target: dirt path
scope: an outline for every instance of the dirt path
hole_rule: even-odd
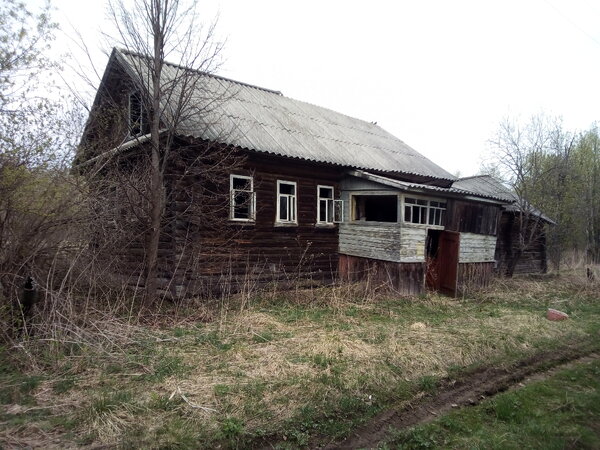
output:
[[[472,373],[457,381],[444,381],[434,396],[424,397],[410,404],[405,404],[399,409],[394,409],[384,412],[356,431],[343,442],[328,445],[325,449],[351,449],[376,447],[387,435],[390,428],[403,429],[434,420],[454,408],[479,404],[484,399],[511,388],[519,387],[528,382],[542,380],[570,365],[588,360],[599,359],[600,355],[572,348],[565,348],[549,353],[542,353],[522,361],[509,368],[484,368]]]

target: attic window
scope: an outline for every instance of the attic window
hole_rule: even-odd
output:
[[[141,95],[139,91],[133,91],[129,96],[128,114],[129,126],[129,135],[132,137],[138,136],[142,134],[146,126],[144,119],[144,111],[142,99]]]

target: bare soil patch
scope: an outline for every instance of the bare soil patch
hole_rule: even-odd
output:
[[[444,380],[436,393],[421,398],[413,402],[407,403],[382,413],[341,442],[329,444],[325,449],[344,449],[373,448],[385,439],[390,429],[400,430],[431,421],[454,408],[476,405],[486,398],[529,382],[542,380],[570,365],[594,359],[600,358],[599,354],[571,347],[560,349],[535,355],[509,367],[500,367],[482,368],[464,376],[459,380]]]

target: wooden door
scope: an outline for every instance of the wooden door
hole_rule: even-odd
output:
[[[444,231],[440,234],[437,261],[437,271],[439,291],[452,297],[456,296],[457,286],[457,281],[459,257],[460,233],[451,231]]]

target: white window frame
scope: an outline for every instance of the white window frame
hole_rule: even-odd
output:
[[[297,202],[298,194],[297,183],[293,181],[281,180],[277,180],[276,193],[276,218],[275,222],[279,224],[297,224]],[[280,219],[280,210],[281,198],[286,198],[288,214],[288,219]],[[280,191],[280,185],[290,185],[294,186],[294,194],[282,194]]]
[[[317,224],[322,225],[334,225],[334,211],[335,213],[334,202],[335,190],[333,186],[325,185],[317,185]],[[320,197],[321,189],[328,189],[331,193],[331,197]],[[325,200],[325,219],[321,218],[321,202]]]
[[[137,90],[133,90],[128,95],[128,115],[127,119],[128,131],[130,137],[138,137],[144,134],[144,109],[141,92]],[[136,123],[135,125],[139,127],[139,132],[137,133],[134,132],[134,124],[132,120],[132,113],[131,102],[132,96],[137,96],[139,99],[140,110],[139,113],[139,124]]]
[[[255,222],[256,204],[256,193],[254,192],[253,177],[251,176],[234,174],[230,174],[230,212],[229,217],[231,221],[242,222]],[[250,203],[249,218],[235,218],[235,196],[238,191],[250,193]],[[250,190],[238,189],[234,189],[234,179],[238,179],[249,180]]]
[[[447,200],[445,199],[424,197],[417,195],[404,195],[402,201],[402,222],[408,224],[415,226],[426,227],[432,227],[442,229],[446,226],[442,223],[438,224],[429,224],[430,213],[434,210],[444,211],[440,213],[440,221],[443,222],[442,217],[445,217],[447,209]],[[427,205],[418,205],[420,208],[425,209],[425,223],[414,223],[416,222],[406,220],[406,206],[412,206],[416,204],[410,203],[406,203],[407,198],[424,201],[426,201]],[[446,208],[435,207],[437,206],[431,206],[431,201],[445,204]]]

